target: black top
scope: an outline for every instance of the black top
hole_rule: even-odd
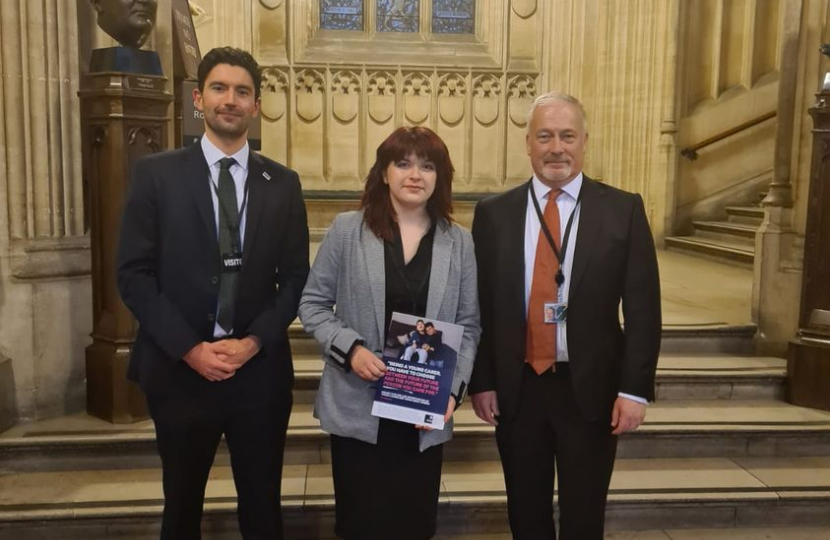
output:
[[[434,223],[421,239],[417,251],[408,264],[404,263],[403,247],[399,229],[396,225],[393,242],[384,241],[384,268],[386,280],[385,315],[385,324],[384,328],[388,330],[393,311],[421,317],[425,315],[428,296],[429,283],[435,227]]]

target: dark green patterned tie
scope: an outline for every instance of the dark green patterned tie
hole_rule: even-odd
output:
[[[234,180],[230,172],[230,167],[237,162],[234,158],[227,158],[220,159],[220,170],[218,180],[219,223],[218,227],[220,254],[225,255],[241,252],[241,244],[239,236],[239,214]],[[219,326],[229,333],[232,331],[233,325],[235,300],[238,272],[231,272],[223,271],[220,282],[218,322]]]

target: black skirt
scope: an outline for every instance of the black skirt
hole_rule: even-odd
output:
[[[346,540],[428,540],[435,535],[443,449],[443,445],[434,446],[421,453],[418,448],[419,433],[413,425],[381,419],[376,445],[350,438],[331,435],[331,454],[336,506],[335,534]]]

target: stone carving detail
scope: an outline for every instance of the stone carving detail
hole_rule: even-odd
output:
[[[267,120],[274,121],[280,120],[284,116],[286,109],[286,95],[288,91],[288,73],[282,69],[275,67],[268,67],[263,70],[262,75],[261,100],[261,110],[262,114]]]
[[[159,133],[155,130],[143,126],[139,127],[136,127],[128,131],[127,145],[130,147],[137,147],[141,149],[148,149],[153,153],[158,153],[162,149],[159,137]]]
[[[511,2],[514,13],[518,16],[525,19],[530,17],[536,12],[537,6],[537,0],[513,0]]]
[[[207,10],[200,6],[193,0],[188,0],[188,3],[193,21],[194,27],[199,27],[203,26],[209,22],[213,20],[213,18],[207,11]]]
[[[425,121],[429,116],[432,91],[430,77],[427,73],[414,72],[405,75],[403,84],[404,104],[404,114],[409,121],[415,124],[419,124]]]
[[[325,87],[324,78],[322,73],[318,71],[310,69],[303,69],[296,73],[295,79],[296,105],[297,112],[300,118],[308,122],[312,122],[318,119],[322,113],[323,105],[323,91]]]
[[[352,71],[346,70],[334,72],[331,80],[332,108],[335,118],[345,123],[349,123],[357,116],[359,104],[359,96],[361,89],[361,81],[359,75]]]
[[[502,91],[500,78],[492,74],[482,74],[474,78],[473,83],[473,113],[476,120],[481,124],[485,126],[492,125],[498,118],[500,114],[500,104]]]
[[[275,9],[279,7],[283,4],[283,0],[260,0],[261,5],[267,9],[271,9],[271,10]]]
[[[439,80],[438,89],[438,99],[439,115],[444,122],[450,125],[456,125],[463,119],[465,112],[465,104],[467,92],[467,85],[466,78],[462,75],[455,73],[444,74]]]
[[[537,90],[535,79],[528,75],[518,75],[509,79],[508,88],[508,112],[511,119],[516,126],[523,127],[527,124],[526,116],[531,104],[536,95]]]
[[[390,120],[394,114],[397,90],[395,76],[389,72],[380,71],[369,74],[367,91],[368,97],[368,109],[369,115],[373,120],[379,124],[383,124]]]

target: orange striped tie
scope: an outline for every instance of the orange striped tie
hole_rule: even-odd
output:
[[[542,229],[540,231],[537,243],[535,262],[527,318],[526,362],[540,375],[549,369],[555,370],[556,350],[556,324],[545,324],[544,319],[544,303],[557,301],[558,286],[555,281],[555,276],[559,268],[559,262]],[[548,200],[544,212],[544,220],[559,250],[561,244],[560,217],[556,200],[562,190],[551,190],[548,195]]]

